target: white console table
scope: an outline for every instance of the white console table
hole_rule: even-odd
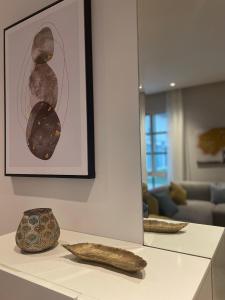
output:
[[[144,245],[152,247],[159,249],[189,254],[210,259],[212,268],[213,288],[214,300],[218,300],[225,299],[225,286],[223,283],[225,280],[225,231],[223,227],[211,226],[206,225],[189,223],[180,233],[176,234],[167,234],[148,232],[144,232]],[[176,223],[181,223],[176,221],[168,221],[164,219],[160,221]]]
[[[53,250],[37,254],[21,254],[14,241],[15,233],[13,233],[0,237],[0,299],[3,300],[54,300],[129,300],[147,300],[151,299],[158,300],[212,300],[210,261],[209,259],[146,247],[131,243],[62,230],[59,245]],[[78,243],[80,242],[89,242],[100,243],[111,246],[127,249],[144,258],[148,264],[144,271],[137,276],[124,273],[111,268],[104,267],[100,265],[77,262],[70,253],[60,245],[64,243]]]

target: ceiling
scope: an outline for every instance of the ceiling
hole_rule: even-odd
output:
[[[140,75],[140,82],[143,86],[143,90],[148,94],[164,91],[171,89],[169,85],[172,81],[176,83],[176,88],[180,88],[221,81],[225,80],[225,0],[138,0],[139,45]]]

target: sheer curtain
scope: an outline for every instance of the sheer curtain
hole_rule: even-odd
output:
[[[180,181],[184,180],[184,128],[183,107],[182,90],[175,90],[167,93],[166,102],[167,102],[168,124],[168,177],[169,181]]]
[[[145,120],[146,108],[145,110],[146,104],[146,98],[144,93],[140,93],[139,100],[140,98],[140,127],[141,145],[141,155],[142,173],[142,182],[147,182],[147,178],[146,161],[146,150],[145,131]]]

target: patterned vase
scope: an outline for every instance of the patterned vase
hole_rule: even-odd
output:
[[[26,211],[25,211],[22,219],[17,230],[16,237],[16,244],[22,251],[35,253],[43,251],[56,246],[60,235],[60,229],[57,221],[52,212],[51,208],[38,208]]]

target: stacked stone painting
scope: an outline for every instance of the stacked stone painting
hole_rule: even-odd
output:
[[[94,140],[93,117],[91,42],[90,13],[91,5],[89,0],[63,0],[55,3],[5,29],[5,135],[6,149],[5,174],[12,176],[63,176],[89,178],[95,178],[94,163]]]
[[[43,160],[47,160],[51,158],[60,137],[61,127],[59,118],[55,110],[57,104],[58,88],[57,78],[54,72],[48,64],[48,61],[54,56],[54,40],[51,28],[45,27],[34,38],[32,49],[32,58],[34,62],[34,69],[33,69],[29,79],[29,85],[32,109],[28,121],[26,133],[27,143],[28,147],[33,155],[38,158]]]

